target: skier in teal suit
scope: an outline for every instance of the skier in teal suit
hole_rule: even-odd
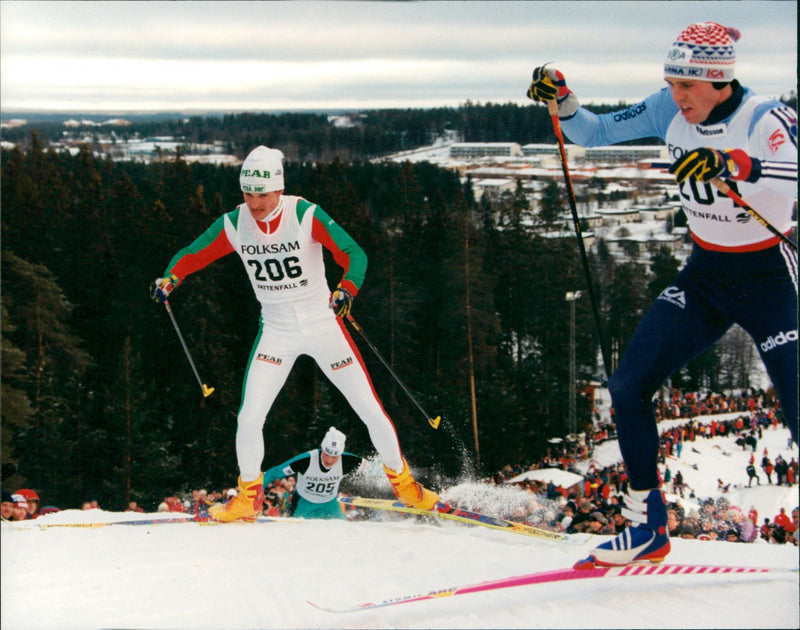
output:
[[[337,499],[340,482],[344,476],[361,468],[364,462],[362,457],[344,451],[346,436],[332,426],[326,434],[320,447],[299,455],[264,472],[263,480],[265,491],[268,485],[278,479],[296,475],[297,483],[295,492],[291,499],[289,511],[291,515],[296,517],[326,519],[341,519],[345,518]]]

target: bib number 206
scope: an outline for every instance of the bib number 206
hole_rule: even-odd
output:
[[[299,259],[293,255],[282,259],[271,258],[262,260],[252,259],[248,259],[247,264],[254,269],[255,278],[260,281],[271,281],[276,282],[281,281],[287,278],[293,279],[302,275],[302,269],[299,264]]]

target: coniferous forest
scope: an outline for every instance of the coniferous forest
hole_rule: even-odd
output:
[[[35,134],[24,147],[2,152],[2,461],[16,463],[28,486],[42,490],[44,503],[73,508],[92,498],[108,509],[121,509],[132,499],[151,510],[166,495],[200,487],[233,486],[238,475],[234,439],[244,367],[257,331],[259,309],[238,257],[231,254],[186,279],[169,300],[199,372],[215,393],[204,399],[164,307],[151,301],[147,289],[177,251],[242,201],[236,167],[188,164],[179,157],[147,165],[98,159],[85,145],[77,155],[50,151]],[[477,199],[457,175],[426,163],[380,164],[360,159],[302,160],[315,150],[293,137],[297,149],[286,165],[287,194],[298,194],[320,205],[362,245],[370,259],[365,282],[354,303],[352,315],[427,411],[444,419],[435,431],[358,334],[353,332],[377,390],[397,428],[403,452],[414,467],[451,476],[489,474],[505,464],[536,460],[546,452],[549,438],[568,433],[569,306],[564,293],[585,288],[576,239],[545,238],[529,226],[567,209],[566,197],[555,188],[543,202],[553,207],[533,215],[521,188],[499,200]],[[265,424],[266,468],[317,445],[328,426],[335,426],[348,435],[348,451],[369,455],[373,450],[366,429],[339,393],[323,378],[312,361],[300,359]],[[674,274],[678,262],[665,252],[657,255],[649,276],[638,263],[616,263],[601,246],[589,259],[612,354],[618,357],[644,310]],[[585,298],[576,302],[578,376],[586,380],[602,374],[590,305]],[[715,373],[713,352],[681,376],[690,388]],[[241,156],[266,139],[254,133],[236,145]],[[578,397],[579,429],[589,422],[591,401]],[[341,272],[328,257],[329,281],[333,287]],[[474,438],[471,390],[474,383],[478,445]]]

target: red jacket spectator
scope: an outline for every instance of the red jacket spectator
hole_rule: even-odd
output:
[[[784,507],[780,508],[780,512],[773,520],[774,523],[780,526],[785,530],[789,532],[793,532],[794,528],[792,522],[790,518],[786,513]]]
[[[25,497],[27,504],[28,519],[34,519],[39,516],[40,500],[39,495],[34,490],[25,488],[17,491],[17,493],[15,493]]]

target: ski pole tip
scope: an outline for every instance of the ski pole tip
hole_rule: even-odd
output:
[[[203,394],[204,398],[206,398],[210,396],[215,390],[215,388],[211,387],[209,388],[207,385],[203,384],[202,387]]]

